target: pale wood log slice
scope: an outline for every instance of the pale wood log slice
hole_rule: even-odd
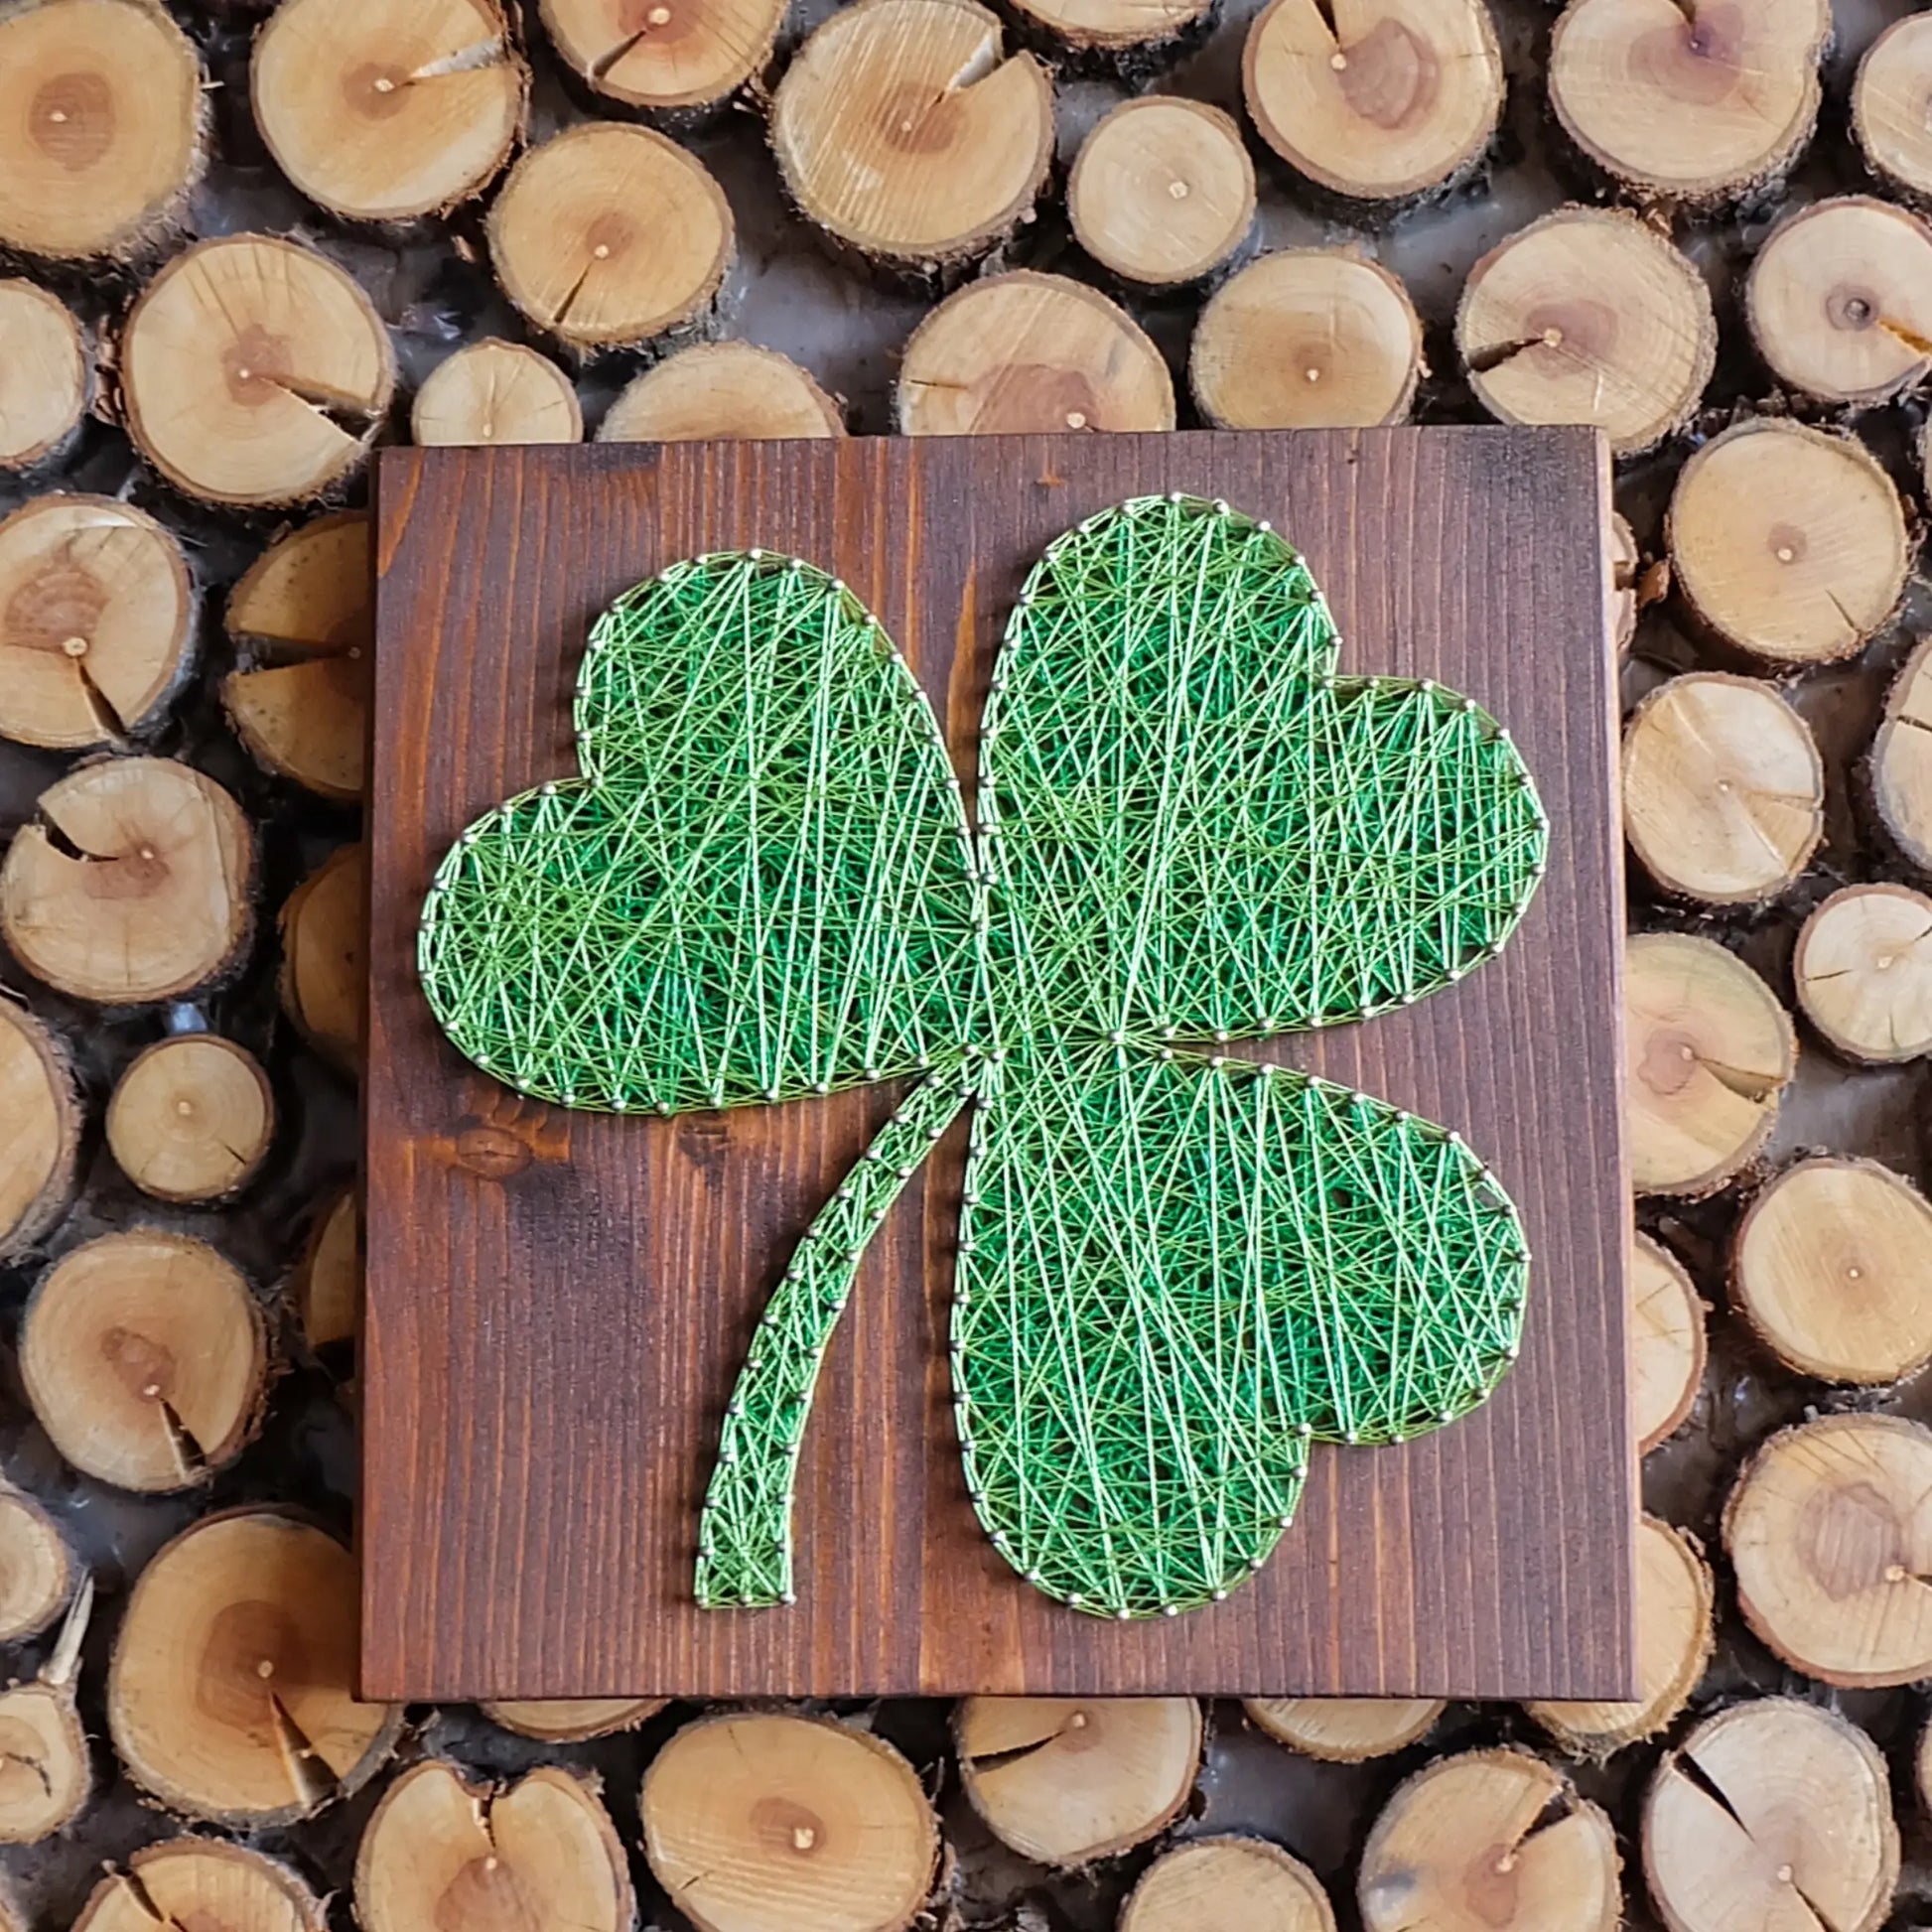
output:
[[[1320,1882],[1306,1865],[1269,1842],[1247,1837],[1216,1837],[1185,1842],[1161,1857],[1146,1870],[1128,1898],[1119,1921],[1118,1932],[1214,1932],[1218,1927],[1240,1932],[1334,1932],[1334,1915]]]
[[[1627,652],[1633,639],[1640,607],[1639,586],[1642,573],[1642,557],[1632,526],[1620,512],[1612,511],[1606,528],[1611,586],[1610,601],[1611,631],[1619,653]]]
[[[1787,1430],[1768,1441],[1745,1467],[1726,1503],[1723,1529],[1742,1614],[1760,1639],[1791,1666],[1828,1684],[1856,1689],[1904,1684],[1932,1675],[1932,1435],[1916,1424],[1885,1414],[1842,1414]]]
[[[1838,660],[1856,653],[1898,608],[1915,551],[1897,490],[1878,462],[1854,438],[1773,417],[1741,422],[1698,450],[1680,473],[1665,525],[1674,579],[1692,613],[1723,641],[1778,666]]]
[[[1833,1157],[1804,1160],[1779,1174],[1760,1192],[1738,1225],[1732,1246],[1730,1288],[1733,1303],[1766,1346],[1797,1372],[1836,1382],[1884,1385],[1913,1373],[1932,1359],[1932,1208],[1907,1180],[1872,1160]]]
[[[241,1044],[211,1033],[177,1034],[148,1046],[123,1072],[110,1099],[105,1128],[109,1149],[123,1173],[144,1192],[163,1201],[182,1203],[219,1200],[237,1191],[257,1173],[272,1143],[276,1122],[273,1092],[257,1059]]]
[[[1031,216],[1053,154],[1052,86],[1046,69],[1030,54],[1006,52],[999,17],[971,0],[859,0],[834,12],[800,48],[776,88],[769,137],[787,190],[803,213],[834,239],[874,261],[925,276],[978,260]]]
[[[1681,1428],[1696,1402],[1708,1356],[1705,1307],[1685,1269],[1665,1247],[1640,1232],[1633,1237],[1631,1258],[1630,1378],[1632,1426],[1641,1453],[1646,1453]]]
[[[481,1707],[491,1722],[516,1734],[551,1743],[582,1742],[633,1729],[661,1711],[669,1700],[660,1698],[486,1702]]]
[[[1718,331],[1710,291],[1695,266],[1654,227],[1625,210],[1571,206],[1557,209],[1506,239],[1475,264],[1468,277],[1456,313],[1456,343],[1477,399],[1497,420],[1514,424],[1585,424],[1602,429],[1615,456],[1639,455],[1685,425],[1696,410],[1715,367]]]
[[[1658,887],[1673,896],[1711,905],[1749,906],[1772,898],[1798,881],[1823,835],[1825,774],[1818,748],[1806,722],[1775,688],[1760,680],[1713,671],[1682,675],[1654,689],[1632,715],[1623,738],[1622,784],[1625,830],[1631,850]]]
[[[91,394],[91,374],[86,344],[77,321],[58,297],[28,280],[0,280],[0,473],[20,473],[61,456],[77,427]]]
[[[74,1586],[74,1557],[61,1529],[34,1498],[0,1478],[0,1643],[13,1644],[41,1633],[69,1601]]]
[[[1848,196],[1813,204],[1782,220],[1760,249],[1746,282],[1745,310],[1752,341],[1772,373],[1794,390],[1833,403],[1874,404],[1920,383],[1932,367],[1932,229],[1910,210],[1866,196]]]
[[[238,739],[258,765],[333,803],[350,805],[361,801],[365,775],[369,666],[358,650],[336,656],[309,658],[283,664],[259,665],[231,673],[221,682],[221,702]]]
[[[1819,65],[1832,25],[1829,0],[1572,0],[1554,29],[1548,71],[1549,98],[1559,123],[1584,156],[1614,186],[1642,200],[1704,205],[1723,203],[1767,184],[1788,169],[1813,134],[1821,97]]]
[[[353,1699],[358,1617],[356,1565],[347,1550],[321,1529],[273,1511],[244,1510],[204,1519],[166,1545],[139,1577],[115,1641],[107,1691],[108,1720],[116,1750],[131,1777],[169,1809],[211,1822],[260,1831],[294,1822],[363,1785],[390,1755],[401,1727],[403,1710]]]
[[[130,262],[149,256],[173,236],[189,192],[202,171],[207,120],[200,60],[186,36],[155,0],[9,0],[0,6],[0,247],[49,260],[84,262],[111,257]]]
[[[1921,1811],[1932,1816],[1932,1723],[1928,1723],[1919,1737],[1913,1764],[1915,1791]]]
[[[1713,940],[1689,934],[1645,933],[1628,939],[1625,970],[1626,1125],[1633,1184],[1637,1193],[1699,1198],[1722,1189],[1762,1149],[1775,1122],[1781,1099],[1796,1070],[1798,1046],[1791,1020],[1763,980],[1736,956]]]
[[[1070,1869],[1121,1853],[1157,1835],[1180,1813],[1198,1775],[1203,1736],[1200,1707],[1193,1698],[1096,1699],[972,1697],[962,1701],[953,1715],[962,1785],[976,1810],[1003,1843],[1037,1863]]]
[[[20,1369],[28,1400],[51,1441],[71,1465],[100,1480],[134,1491],[167,1492],[204,1484],[239,1454],[259,1424],[268,1374],[267,1332],[258,1305],[239,1273],[207,1243],[151,1226],[99,1236],[67,1254],[40,1282],[21,1320]]]
[[[553,361],[525,345],[489,338],[460,349],[441,362],[422,385],[412,407],[412,439],[417,445],[478,447],[577,443],[583,440],[584,420],[572,379]]]
[[[22,966],[66,994],[105,1005],[136,1005],[180,997],[220,977],[234,964],[250,933],[254,850],[247,822],[229,794],[205,774],[170,759],[126,757],[81,765],[41,794],[36,818],[16,834],[0,872],[0,933]]]
[[[1508,1748],[1453,1755],[1434,1763],[1397,1788],[1370,1833],[1359,1869],[1358,1896],[1365,1932],[1612,1932],[1621,1922],[1619,1863],[1613,1830],[1602,1810],[1579,1796],[1567,1778],[1541,1759]]]
[[[394,352],[379,315],[352,277],[311,248],[274,235],[238,234],[205,240],[170,262],[147,287],[128,318],[120,345],[120,398],[126,426],[138,449],[170,483],[187,494],[226,508],[269,507],[316,499],[342,483],[361,464],[389,406],[395,379]]]
[[[1821,903],[1805,921],[1794,952],[1793,970],[1800,1006],[1817,1031],[1846,1057],[1866,1064],[1891,1064],[1932,1053],[1932,897],[1901,885],[1871,884],[1845,888]]]
[[[1442,1699],[1244,1699],[1246,1716],[1266,1734],[1304,1755],[1331,1762],[1352,1764],[1398,1752],[1419,1741],[1433,1728],[1447,1707]]]
[[[0,990],[0,1119],[8,1124],[0,1139],[0,1262],[14,1261],[32,1250],[62,1219],[74,1193],[82,1111],[70,1057],[55,1035],[10,995]]]
[[[363,1832],[354,1869],[354,1915],[363,1932],[446,1932],[455,1927],[501,1926],[523,1932],[628,1932],[636,1916],[624,1850],[594,1783],[561,1766],[539,1765],[514,1783],[472,1783],[452,1764],[432,1759],[406,1770],[386,1791]]]
[[[1669,1525],[1646,1514],[1638,1524],[1636,1601],[1640,1697],[1634,1702],[1536,1701],[1525,1705],[1526,1712],[1572,1756],[1601,1761],[1624,1747],[1658,1735],[1683,1712],[1714,1650],[1714,1585],[1712,1574],[1692,1540]]]
[[[275,541],[237,583],[226,606],[225,624],[236,644],[317,654],[339,654],[366,648],[372,640],[373,554],[369,520],[363,512],[341,512],[315,518]]]
[[[327,1909],[310,1888],[290,1867],[249,1848],[210,1838],[185,1836],[145,1847],[130,1856],[125,1871],[110,1871],[93,1890],[72,1932],[327,1932]]]
[[[1495,135],[1504,95],[1504,69],[1489,11],[1477,0],[1273,0],[1249,30],[1243,57],[1243,88],[1249,115],[1265,143],[1305,179],[1346,201],[1387,207],[1442,188],[1474,168]]]
[[[937,1824],[913,1767],[886,1741],[830,1719],[771,1712],[736,1712],[705,1718],[681,1729],[652,1760],[642,1782],[640,1805],[644,1851],[652,1872],[700,1932],[764,1932],[774,1924],[848,1932],[901,1932],[926,1905],[940,1852]]]
[[[632,380],[614,401],[598,431],[598,442],[621,443],[727,439],[824,438],[846,435],[841,409],[806,370],[778,351],[739,341],[694,345],[668,356]]]
[[[1216,428],[1249,429],[1378,426],[1405,421],[1425,367],[1421,322],[1400,279],[1353,248],[1287,249],[1266,254],[1235,273],[1204,306],[1192,339],[1188,369],[1191,391],[1203,417]]]
[[[1870,756],[1869,774],[1874,807],[1884,831],[1895,846],[1919,870],[1932,875],[1932,636],[1919,641],[1892,686]]]
[[[906,345],[895,394],[900,433],[914,435],[1048,433],[1070,430],[1170,430],[1174,426],[1175,406],[1172,378],[1158,348],[1127,313],[1095,290],[1061,276],[1015,270],[970,284],[940,303],[918,326]]]
[[[488,212],[487,231],[492,264],[506,295],[534,325],[580,354],[642,345],[668,334],[696,327],[712,308],[734,255],[734,218],[719,184],[695,157],[653,129],[594,121],[573,127],[528,152],[517,162]]]
[[[361,845],[340,847],[288,897],[279,918],[282,957],[278,986],[283,1009],[316,1049],[351,1075],[359,1070],[362,1055],[366,997],[366,854]]]
[[[719,106],[762,75],[772,61],[775,38],[786,14],[785,0],[539,0],[539,15],[561,62],[600,101],[671,119],[692,117]]]
[[[293,1286],[298,1318],[304,1338],[313,1351],[353,1340],[358,1332],[363,1263],[360,1217],[353,1189],[344,1189],[319,1215],[297,1268]]]
[[[254,42],[249,89],[255,121],[272,156],[300,192],[332,214],[357,221],[400,221],[448,211],[480,192],[506,162],[521,129],[530,79],[496,0],[283,0]]]
[[[1073,55],[1134,56],[1162,52],[1197,32],[1211,16],[1214,0],[1014,0],[1015,10],[1023,20]]]
[[[64,1830],[76,1818],[91,1796],[92,1774],[86,1738],[75,1704],[81,1649],[94,1595],[91,1580],[84,1577],[71,1601],[51,1657],[36,1679],[0,1692],[0,1845],[35,1845]]]
[[[186,562],[177,539],[145,512],[106,497],[56,492],[32,498],[0,523],[0,737],[53,750],[75,750],[142,737],[160,723],[193,667],[197,601]]]
[[[1899,1868],[1899,1847],[1884,1762],[1868,1738],[1833,1712],[1792,1699],[1770,1698],[1735,1706],[1705,1722],[1660,1764],[1645,1801],[1642,1830],[1643,1858],[1650,1893],[1668,1932],[1874,1932],[1887,1916]]]
[[[1098,123],[1081,146],[1067,182],[1066,207],[1075,237],[1096,263],[1127,282],[1158,291],[1184,287],[1214,273],[1240,249],[1254,226],[1256,180],[1237,124],[1216,107],[1175,96],[1147,95],[1121,103]]]
[[[1932,201],[1932,19],[1918,11],[1893,22],[1872,42],[1859,67],[1852,97],[1852,130],[1870,170],[1886,187],[1916,202]]]

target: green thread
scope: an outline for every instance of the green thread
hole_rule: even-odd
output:
[[[1429,683],[1335,676],[1336,633],[1305,564],[1278,535],[1223,505],[1179,496],[1129,501],[1057,539],[1030,576],[998,660],[982,735],[975,840],[924,694],[856,598],[808,566],[756,553],[695,559],[632,591],[599,621],[579,684],[580,780],[516,798],[473,826],[443,864],[425,907],[419,962],[433,1011],[466,1055],[522,1090],[567,1105],[673,1112],[783,1099],[915,1072],[922,1076],[800,1243],[763,1314],[732,1396],[699,1530],[698,1598],[709,1605],[790,1601],[792,1485],[819,1365],[871,1233],[960,1107],[973,1108],[952,1328],[955,1406],[970,1496],[997,1548],[1035,1586],[1095,1615],[1173,1614],[1216,1598],[1263,1562],[1295,1511],[1310,1441],[1398,1442],[1469,1411],[1517,1352],[1528,1262],[1514,1208],[1457,1137],[1361,1094],[1214,1051],[1217,1043],[1368,1017],[1446,986],[1499,949],[1541,877],[1548,827],[1509,739],[1471,703]]]

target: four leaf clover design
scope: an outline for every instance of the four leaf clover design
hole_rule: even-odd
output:
[[[1028,577],[996,662],[969,801],[924,692],[852,591],[802,560],[752,550],[683,561],[622,597],[595,624],[577,688],[579,777],[511,799],[467,829],[438,870],[420,924],[420,977],[439,1024],[469,1060],[523,1093],[565,1107],[666,1115],[784,1102],[878,1081],[905,1082],[904,1099],[797,1246],[758,1324],[725,1414],[697,1539],[696,1595],[710,1607],[792,1601],[792,1482],[819,1367],[872,1232],[955,1117],[971,1111],[949,1347],[965,1485],[991,1541],[1029,1584],[1096,1616],[1173,1615],[1221,1597],[1265,1562],[1295,1512],[1311,1443],[1392,1444],[1452,1421],[1484,1400],[1518,1352],[1528,1260],[1518,1213],[1458,1135],[1370,1096],[1230,1049],[1272,1035],[1367,1019],[1449,986],[1501,949],[1546,866],[1547,820],[1511,740],[1473,701],[1429,682],[1337,675],[1337,631],[1305,562],[1279,533],[1224,503],[1174,495],[1122,502],[1056,539]]]

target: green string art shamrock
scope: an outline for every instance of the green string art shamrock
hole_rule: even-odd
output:
[[[1544,871],[1548,824],[1511,740],[1471,701],[1430,682],[1335,676],[1338,635],[1307,566],[1279,534],[1222,503],[1174,496],[1128,500],[1057,538],[1032,572],[1004,637],[983,722],[974,826],[926,697],[881,627],[845,586],[800,561],[755,550],[683,561],[620,599],[595,624],[576,699],[581,777],[511,799],[469,828],[439,868],[420,925],[420,976],[438,1021],[465,1056],[519,1091],[565,1107],[664,1114],[790,1101],[879,1081],[908,1081],[905,1098],[798,1245],[761,1317],[730,1401],[698,1533],[697,1597],[707,1606],[790,1603],[793,1477],[820,1365],[871,1234],[955,1116],[972,1110],[950,1335],[954,1404],[969,1496],[994,1545],[1028,1582],[1078,1610],[1118,1618],[1176,1613],[1221,1597],[1267,1559],[1297,1507],[1311,1442],[1394,1444],[1468,1413],[1518,1353],[1528,1258],[1515,1208],[1456,1135],[1357,1091],[1222,1051],[1225,1043],[1373,1017],[1451,984],[1501,948]]]

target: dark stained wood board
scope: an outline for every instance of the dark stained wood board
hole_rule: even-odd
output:
[[[1627,1181],[1620,1136],[1621,847],[1614,794],[1616,704],[1605,610],[1606,459],[1590,431],[1450,429],[385,452],[380,461],[367,1089],[367,1299],[362,1367],[363,1694],[380,1698],[1107,1693],[1615,1698],[1634,1694],[1633,1460],[1623,1382]],[[468,1066],[437,1033],[414,978],[414,929],[431,871],[462,826],[505,795],[574,771],[569,703],[587,627],[613,595],[686,554],[753,545],[795,552],[843,576],[878,615],[932,694],[964,777],[999,631],[1026,571],[1052,535],[1123,497],[1174,488],[1219,497],[1273,521],[1307,554],[1343,632],[1342,670],[1440,678],[1494,710],[1523,746],[1553,819],[1551,874],[1503,957],[1409,1012],[1277,1043],[1270,1054],[1456,1126],[1497,1172],[1525,1216],[1535,1267],[1523,1358],[1481,1412],[1403,1449],[1317,1449],[1299,1516],[1263,1574],[1211,1609],[1123,1626],[1080,1616],[1024,1586],[992,1551],[969,1510],[952,1428],[944,1339],[962,1127],[913,1180],[870,1247],[822,1376],[798,1478],[796,1606],[705,1612],[690,1594],[696,1524],[723,1407],[759,1313],[795,1241],[897,1100],[890,1087],[764,1110],[660,1122],[565,1112],[524,1100]]]

